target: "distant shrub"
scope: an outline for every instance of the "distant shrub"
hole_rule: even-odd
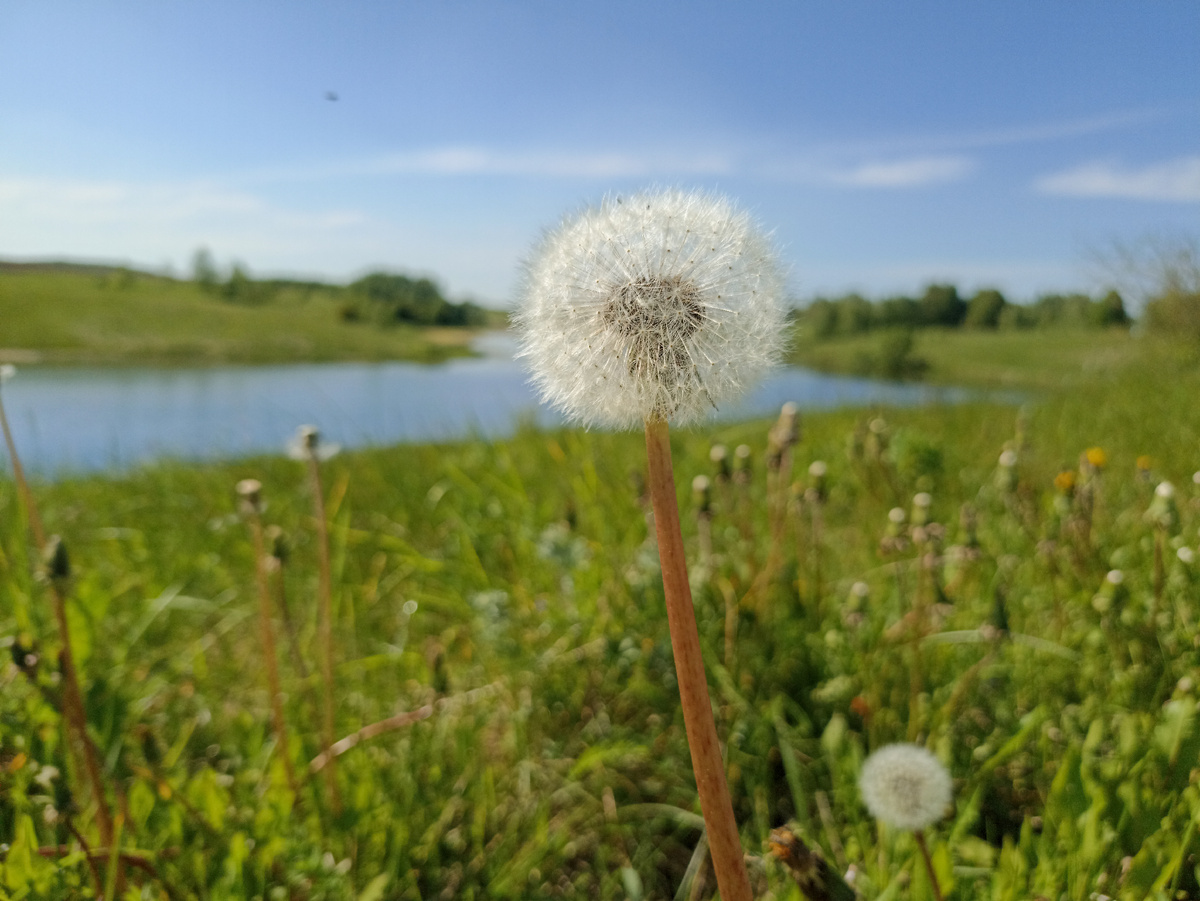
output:
[[[978,291],[968,303],[966,314],[963,322],[964,326],[977,329],[995,329],[999,327],[1001,317],[1007,305],[1007,301],[999,291],[992,289]]]

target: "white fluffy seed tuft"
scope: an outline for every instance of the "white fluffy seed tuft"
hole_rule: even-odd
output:
[[[920,746],[903,743],[888,745],[871,754],[864,763],[859,782],[863,800],[872,815],[890,826],[905,830],[921,830],[938,821],[944,816],[952,800],[952,780],[946,768],[931,752]]]
[[[769,241],[748,216],[720,197],[669,189],[610,199],[565,222],[546,236],[528,263],[520,306],[515,318],[522,350],[542,399],[585,425],[631,428],[662,418],[678,425],[692,422],[740,394],[780,360],[785,338],[784,279]]]

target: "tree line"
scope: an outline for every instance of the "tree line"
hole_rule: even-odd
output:
[[[986,330],[1039,328],[1065,326],[1102,328],[1129,325],[1131,321],[1120,293],[1111,290],[1097,299],[1082,293],[1043,295],[1030,304],[1014,304],[995,289],[982,290],[964,298],[953,284],[930,284],[920,297],[898,296],[872,301],[855,292],[834,298],[818,297],[797,313],[806,333],[817,339],[860,334],[879,329],[965,328]]]
[[[471,301],[455,302],[445,297],[437,283],[431,279],[375,270],[347,285],[292,279],[253,279],[243,265],[234,262],[227,275],[222,276],[210,253],[202,248],[193,256],[192,280],[203,290],[230,303],[251,304],[270,303],[286,291],[306,296],[323,295],[335,301],[338,317],[345,322],[360,322],[383,326],[401,323],[430,326],[483,326],[489,324],[489,311]]]

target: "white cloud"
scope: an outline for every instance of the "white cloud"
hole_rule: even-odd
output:
[[[1083,164],[1075,168],[1040,178],[1035,183],[1035,188],[1042,193],[1076,197],[1121,198],[1151,201],[1180,202],[1200,202],[1200,155],[1174,159],[1137,169],[1122,168],[1113,163],[1100,161]]]
[[[729,173],[732,168],[731,160],[720,154],[682,155],[655,153],[541,151],[507,152],[472,146],[447,146],[393,153],[366,159],[344,161],[310,167],[287,167],[249,174],[252,180],[291,180],[302,181],[361,176],[397,175],[472,176],[487,175],[601,179],[683,175],[712,175]]]
[[[975,165],[970,159],[959,156],[923,156],[884,162],[874,162],[862,164],[850,169],[830,173],[829,178],[834,182],[856,187],[873,188],[912,188],[961,180],[971,173]]]
[[[192,223],[198,225],[233,217],[259,220],[262,224],[295,228],[334,228],[357,224],[363,217],[352,210],[338,210],[310,213],[277,208],[255,195],[206,182],[150,183],[44,178],[0,178],[0,211],[7,222],[21,221],[31,226],[50,224],[122,227],[126,225],[145,227]]]

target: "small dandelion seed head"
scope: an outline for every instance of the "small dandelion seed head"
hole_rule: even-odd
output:
[[[1195,553],[1191,547],[1183,546],[1177,549],[1177,556],[1180,561],[1187,565],[1191,565],[1195,559]]]
[[[1168,500],[1174,497],[1175,491],[1173,484],[1167,481],[1159,483],[1155,490],[1155,494],[1161,499]]]
[[[895,507],[889,511],[888,516],[889,521],[896,525],[901,525],[906,521],[907,515],[903,508]]]
[[[870,588],[867,582],[861,581],[857,581],[852,584],[850,591],[852,595],[858,598],[866,598],[870,592]]]
[[[658,418],[686,424],[739,395],[780,359],[785,329],[784,280],[769,240],[746,215],[721,198],[669,189],[643,193],[625,201],[610,199],[568,220],[546,236],[527,264],[521,302],[515,318],[523,357],[544,400],[583,424],[627,428]]]
[[[827,465],[824,461],[818,460],[809,465],[808,472],[814,479],[823,479],[827,474]]]
[[[944,765],[928,750],[915,744],[890,744],[871,754],[865,762],[858,782],[863,800],[872,815],[890,826],[905,830],[921,830],[941,819],[952,801],[952,780]]]
[[[1017,453],[1013,450],[1009,449],[1002,452],[999,458],[999,466],[1006,468],[1011,468],[1015,466],[1018,458]]]
[[[920,492],[913,497],[913,505],[918,508],[927,509],[931,506],[932,502],[931,494],[927,492]]]
[[[1200,471],[1196,471],[1192,477],[1193,484],[1200,485]]]
[[[1118,569],[1113,569],[1108,572],[1106,576],[1106,581],[1112,585],[1117,586],[1122,584],[1124,580],[1124,572]]]
[[[15,366],[12,364],[0,364],[0,383],[6,382],[15,376],[17,371]]]
[[[262,485],[260,481],[255,479],[243,479],[236,484],[235,490],[239,498],[239,506],[243,514],[250,515],[257,514],[261,509],[261,497]]]

